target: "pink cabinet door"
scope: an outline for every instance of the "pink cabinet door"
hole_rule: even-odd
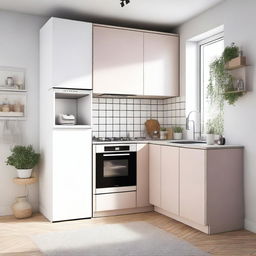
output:
[[[206,150],[189,149],[181,148],[180,151],[180,216],[195,222],[202,225],[206,225],[206,162]]]
[[[149,145],[147,144],[137,144],[137,207],[143,207],[150,206],[149,199],[149,149]]]
[[[130,94],[143,95],[143,33],[141,32],[133,31],[125,29],[111,28],[108,27],[94,26],[93,33],[93,93],[126,94]]]
[[[161,208],[169,212],[173,213],[177,215],[179,214],[179,148],[175,147],[165,146],[161,146]]]
[[[161,205],[161,188],[160,190],[161,184],[160,186],[161,178],[160,180],[161,174],[161,162],[160,164],[161,158],[161,151],[160,153],[161,146],[157,145],[149,145],[149,200],[152,205],[160,207]]]
[[[157,34],[153,33],[144,33],[144,95],[163,96],[178,96],[179,92],[179,39],[177,36]]]

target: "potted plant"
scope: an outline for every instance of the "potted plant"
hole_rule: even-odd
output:
[[[226,46],[221,56],[213,61],[210,65],[210,75],[208,87],[208,96],[212,102],[221,107],[221,111],[223,110],[224,102],[225,101],[232,106],[239,98],[239,97],[243,96],[243,92],[234,92],[234,79],[230,73],[226,70],[227,64],[229,61],[239,56],[239,47],[232,43],[231,46]]]
[[[173,132],[174,130],[174,138],[175,140],[179,140],[182,139],[182,134],[183,136],[182,131],[183,133],[183,128],[181,127],[174,127]]]
[[[11,149],[12,154],[7,158],[6,164],[9,165],[14,166],[17,170],[17,174],[18,178],[30,178],[31,176],[32,170],[35,165],[39,162],[40,154],[36,153],[31,145],[27,146],[22,146],[18,145]]]
[[[208,121],[206,127],[207,125],[206,137],[206,141],[207,145],[214,145],[215,143],[215,130],[213,122],[210,120]]]
[[[166,139],[166,128],[162,127],[160,129],[160,139],[162,140]]]

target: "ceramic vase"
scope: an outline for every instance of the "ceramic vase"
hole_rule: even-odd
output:
[[[160,131],[160,139],[162,140],[166,139],[166,131]]]
[[[17,177],[20,178],[30,178],[32,173],[32,169],[17,169]]]
[[[25,196],[21,196],[16,198],[16,202],[14,203],[12,207],[14,216],[17,218],[21,219],[23,218],[27,218],[32,216],[32,208],[30,204]]]
[[[214,145],[215,143],[215,135],[213,134],[208,134],[207,133],[206,138],[207,145]]]
[[[184,134],[180,133],[174,133],[173,136],[174,140],[181,140],[182,139],[182,135]]]

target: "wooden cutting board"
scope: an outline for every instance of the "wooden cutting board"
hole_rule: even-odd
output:
[[[151,120],[147,120],[145,123],[146,130],[149,136],[152,137],[153,137],[153,133],[154,131],[158,131],[159,133],[160,129],[160,125],[158,121],[153,119],[149,119]]]

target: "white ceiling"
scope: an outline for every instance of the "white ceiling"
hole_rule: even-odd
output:
[[[102,23],[127,26],[127,25],[140,28],[153,28],[163,30],[167,30],[180,24],[217,4],[224,0],[130,0],[130,4],[122,8],[120,6],[120,0],[0,0],[0,9],[14,11],[43,16],[52,16],[90,21],[98,23]]]

